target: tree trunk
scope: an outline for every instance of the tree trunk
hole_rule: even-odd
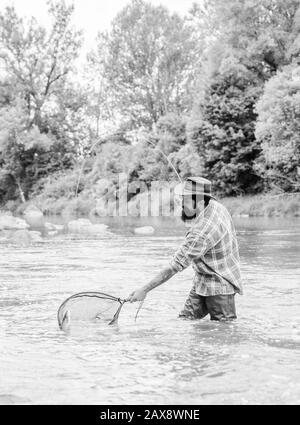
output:
[[[16,181],[19,191],[22,202],[22,203],[26,203],[26,201],[24,193],[21,186],[20,181],[19,179],[16,179]]]

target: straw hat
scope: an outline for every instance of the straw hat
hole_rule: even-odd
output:
[[[199,195],[208,196],[212,198],[214,198],[211,194],[211,182],[208,180],[204,178],[200,177],[189,177],[182,183],[177,185],[174,189],[174,194],[183,196],[190,195]]]

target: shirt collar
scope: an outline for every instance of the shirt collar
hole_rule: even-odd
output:
[[[211,213],[215,205],[214,205],[216,201],[212,199],[211,199],[208,205],[200,212],[196,218],[190,221],[190,224],[187,233],[191,232],[203,218],[208,218]]]

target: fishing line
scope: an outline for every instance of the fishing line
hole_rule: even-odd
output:
[[[94,320],[99,319],[105,321],[110,325],[117,323],[120,312],[123,306],[128,300],[118,298],[108,294],[100,292],[84,292],[75,294],[65,300],[61,305],[58,310],[57,316],[60,329],[62,329],[70,324],[70,321],[83,320]],[[175,173],[181,184],[182,180],[174,165],[165,153],[160,149],[151,141],[147,139],[147,143],[151,144],[163,157],[168,163]],[[78,191],[87,157],[85,157],[81,164],[77,181],[75,193],[75,197],[78,202]],[[135,322],[144,303],[144,300],[140,302],[140,303],[135,316]],[[98,139],[92,146],[90,150],[90,154],[94,151],[95,147],[101,142]]]
[[[179,174],[174,165],[165,153],[155,145],[152,141],[148,140],[147,139],[147,143],[151,144],[156,150],[160,152],[160,154],[164,157],[175,173],[180,182],[181,184],[182,182],[182,180]],[[79,187],[84,167],[87,157],[85,157],[82,162],[79,173],[79,175],[76,186],[75,194],[75,198],[77,198],[78,194]],[[99,140],[93,144],[91,148],[90,153],[91,154],[96,146],[101,142]]]

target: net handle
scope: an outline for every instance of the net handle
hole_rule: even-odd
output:
[[[127,300],[121,300],[119,297],[118,301],[120,302],[120,305],[117,310],[113,318],[108,324],[108,325],[112,325],[117,322],[120,312],[122,308],[126,301]]]
[[[135,323],[137,320],[137,318],[140,311],[143,305],[144,301],[143,299],[140,303],[135,316]]]

